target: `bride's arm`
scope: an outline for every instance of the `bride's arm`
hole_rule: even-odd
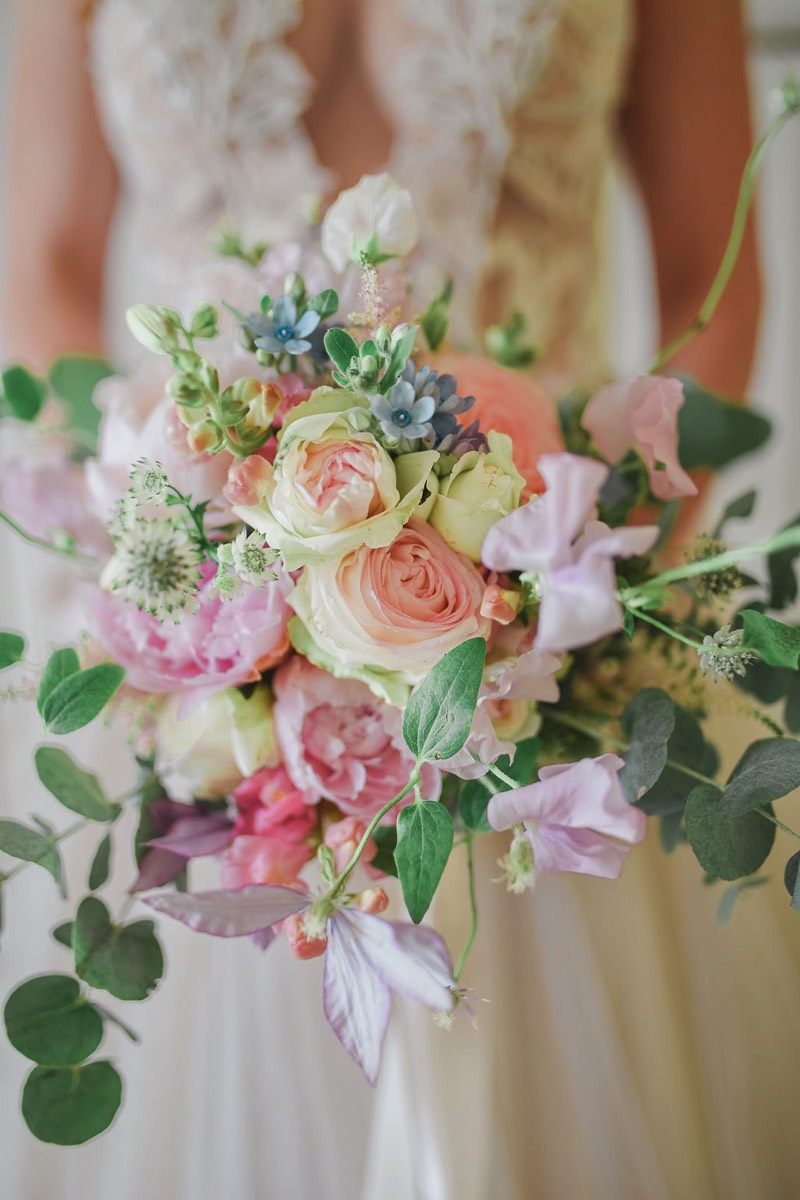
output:
[[[646,205],[652,238],[660,309],[662,346],[686,328],[696,315],[720,263],[730,230],[742,169],[752,145],[744,34],[739,0],[638,0],[638,30],[623,129],[629,153]],[[760,278],[756,244],[751,221],[731,283],[708,330],[696,337],[666,368],[691,373],[707,385],[737,397],[745,394],[755,349],[760,303]]]
[[[116,170],[101,131],[86,63],[86,24],[78,0],[18,0],[15,11],[15,61],[8,171],[8,219],[7,270],[2,285],[3,341],[6,351],[40,370],[61,350],[102,353],[102,294],[105,247],[117,190]]]

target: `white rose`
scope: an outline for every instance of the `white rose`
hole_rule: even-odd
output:
[[[341,193],[329,209],[322,222],[321,243],[324,254],[335,270],[344,271],[350,262],[359,263],[361,253],[365,251],[373,261],[404,256],[413,249],[419,234],[418,221],[410,193],[401,187],[386,173],[362,177],[356,186]]]
[[[429,521],[453,548],[479,563],[482,543],[491,526],[519,506],[525,481],[514,465],[511,438],[491,430],[488,435],[489,452],[469,451],[456,462],[449,477],[440,481],[440,489]]]

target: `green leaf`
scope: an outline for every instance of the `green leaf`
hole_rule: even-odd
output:
[[[753,874],[763,864],[773,845],[776,830],[772,822],[758,812],[747,812],[739,816],[727,815],[722,806],[722,792],[708,785],[700,785],[691,792],[686,805],[685,816],[686,830],[690,844],[700,864],[707,873],[723,880],[734,880]]]
[[[482,677],[487,645],[483,638],[472,638],[448,651],[431,670],[410,696],[403,716],[403,736],[418,762],[449,758],[461,749],[469,735]]]
[[[639,801],[659,779],[665,767],[668,755],[668,742],[674,731],[676,716],[675,707],[669,696],[659,688],[647,688],[641,690],[626,706],[621,719],[622,729],[630,745],[625,755],[625,763],[619,775],[626,797],[631,804]]]
[[[401,337],[394,348],[390,361],[380,380],[380,390],[385,393],[394,385],[413,351],[416,338],[417,326],[412,325]]]
[[[110,1125],[120,1106],[122,1097],[122,1080],[110,1062],[104,1060],[77,1067],[36,1067],[28,1076],[22,1092],[22,1115],[31,1132],[41,1141],[58,1145],[76,1145],[84,1143],[105,1131]]]
[[[693,380],[683,377],[685,403],[677,415],[681,464],[687,471],[702,466],[719,469],[736,459],[757,449],[767,441],[771,433],[771,423],[766,417],[705,390]]]
[[[42,716],[49,731],[55,734],[64,734],[72,732],[90,723],[102,710],[117,690],[125,675],[125,669],[113,663],[103,663],[70,675],[55,686],[44,701],[42,707]]]
[[[673,853],[679,844],[687,840],[684,828],[682,811],[663,813],[659,818],[659,834],[661,846],[664,852],[668,854]]]
[[[492,832],[492,828],[488,821],[486,814],[489,802],[492,794],[479,778],[465,782],[459,794],[458,809],[459,815],[464,828],[481,833]]]
[[[70,425],[73,430],[82,435],[86,444],[92,446],[96,443],[101,414],[93,399],[95,388],[99,382],[115,373],[110,364],[101,358],[75,355],[65,355],[56,359],[50,368],[49,381],[52,389],[68,408]]]
[[[759,876],[752,878],[742,879],[726,889],[720,901],[717,912],[717,924],[724,925],[730,921],[736,901],[743,892],[763,885],[768,882],[767,876]]]
[[[756,651],[767,665],[797,669],[800,656],[800,630],[767,616],[753,608],[741,611],[744,630],[743,647]]]
[[[14,858],[37,864],[49,872],[64,895],[60,855],[52,839],[21,823],[11,820],[0,820],[0,850]]]
[[[121,1000],[144,1000],[163,975],[163,955],[151,920],[142,920],[123,925],[112,925],[106,906],[98,898],[91,896],[85,898],[78,907],[72,937],[76,972],[89,986],[103,989]]]
[[[342,373],[346,373],[353,357],[358,357],[358,345],[351,336],[345,330],[338,328],[331,328],[325,333],[324,344],[326,351],[333,362]]]
[[[454,833],[452,818],[446,808],[434,801],[421,801],[400,810],[397,823],[398,836],[395,859],[406,905],[413,922],[420,923],[430,905],[452,848]]]
[[[73,921],[66,921],[55,927],[51,932],[54,939],[63,946],[71,950],[72,946],[72,931]]]
[[[535,737],[530,737],[517,744],[513,763],[507,755],[499,757],[495,764],[503,773],[513,779],[518,786],[525,786],[532,782],[538,760],[539,750],[539,740]],[[501,780],[494,781],[502,788]]]
[[[108,880],[110,869],[111,836],[108,832],[101,841],[94,855],[88,878],[89,890],[94,891],[101,887]]]
[[[769,803],[786,795],[800,785],[800,740],[778,737],[760,740],[750,745],[734,769],[725,787],[722,802],[722,809],[729,816],[742,814]]]
[[[784,882],[791,898],[790,907],[796,911],[800,911],[800,851],[796,851],[787,861],[784,873]]]
[[[90,820],[99,822],[114,821],[121,811],[120,805],[108,802],[96,777],[80,768],[66,751],[56,746],[39,746],[35,752],[34,761],[38,777],[47,790],[66,808]]]
[[[47,394],[47,384],[20,365],[13,365],[2,372],[2,386],[5,399],[14,417],[20,420],[29,422],[35,419]]]
[[[64,647],[53,652],[45,665],[40,681],[37,694],[37,711],[43,716],[43,707],[50,694],[63,680],[80,671],[80,664],[76,651],[70,647]]]
[[[754,509],[757,494],[755,490],[750,490],[728,503],[713,531],[713,537],[720,537],[728,520],[735,518],[744,519],[750,517]]]
[[[378,826],[373,833],[373,838],[378,848],[376,853],[372,860],[370,865],[390,876],[397,877],[398,872],[394,856],[397,840],[397,831],[395,826]]]
[[[450,278],[446,283],[441,293],[433,299],[421,320],[421,328],[431,351],[437,351],[445,339],[449,328],[450,316],[450,302],[453,290],[453,282]]]
[[[714,747],[707,743],[698,722],[680,706],[674,705],[675,717],[675,726],[667,744],[667,762],[681,765],[707,776],[713,776],[717,769],[718,759]],[[696,785],[697,781],[676,767],[666,765],[657,780],[636,804],[649,815],[663,816],[681,813],[690,792]]]
[[[306,308],[314,311],[319,314],[321,321],[336,313],[339,307],[339,297],[336,291],[332,289],[326,289],[312,297],[307,301]]]
[[[796,600],[798,595],[798,584],[794,564],[800,552],[800,546],[791,546],[768,555],[767,562],[770,583],[770,594],[768,605],[770,609],[783,609]],[[800,514],[782,528],[793,527],[800,523]]]
[[[30,979],[16,988],[6,1001],[4,1016],[8,1040],[15,1049],[36,1063],[53,1066],[69,1066],[82,1062],[97,1050],[103,1035],[103,1020],[92,1005],[81,995],[79,983],[74,977],[62,974],[47,974]]]
[[[20,661],[25,651],[25,640],[19,635],[9,631],[1,631],[0,636],[0,670],[12,665]]]

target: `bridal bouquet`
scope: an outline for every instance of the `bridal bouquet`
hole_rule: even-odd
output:
[[[152,377],[106,379],[94,393],[103,408],[96,453],[85,454],[88,393],[66,380],[81,364],[62,362],[48,384],[17,366],[4,373],[6,417],[34,449],[5,469],[2,518],[33,541],[73,558],[81,570],[88,633],[39,665],[27,662],[21,634],[0,634],[0,665],[18,674],[7,692],[33,697],[50,740],[35,751],[35,769],[43,787],[78,819],[58,830],[47,818],[0,821],[3,891],[31,863],[63,887],[60,843],[79,829],[97,828],[98,840],[86,887],[53,935],[73,957],[70,969],[31,978],[12,991],[4,1006],[7,1037],[33,1065],[21,1092],[23,1117],[37,1138],[76,1144],[103,1132],[120,1106],[122,1082],[111,1060],[94,1057],[110,1020],[103,993],[122,1001],[143,1001],[160,982],[164,962],[152,919],[127,916],[134,900],[207,936],[248,937],[263,950],[280,936],[299,960],[324,956],[323,1007],[336,1035],[374,1083],[395,994],[425,1004],[444,1026],[472,1010],[466,967],[478,925],[473,844],[493,837],[499,885],[521,894],[553,874],[575,872],[614,879],[655,817],[666,851],[687,840],[708,880],[731,881],[725,912],[741,888],[755,884],[782,825],[772,805],[800,783],[800,744],[765,714],[764,732],[725,779],[702,726],[717,689],[737,684],[761,701],[787,699],[786,723],[800,728],[800,632],[774,615],[796,598],[800,526],[792,524],[765,544],[735,549],[726,542],[728,523],[750,514],[754,496],[744,496],[681,554],[668,541],[679,503],[698,491],[687,468],[718,466],[766,439],[767,422],[676,378],[650,373],[567,398],[560,411],[519,367],[531,359],[518,318],[488,333],[495,360],[446,351],[449,289],[416,315],[401,266],[418,234],[411,197],[386,176],[375,176],[339,196],[320,225],[321,246],[252,253],[242,308],[137,306],[127,314],[131,331],[155,356]],[[60,741],[100,715],[125,731],[139,780],[125,797],[113,798]],[[455,963],[435,924],[434,897],[452,854],[466,856],[472,929]],[[98,893],[107,884],[116,821],[131,806],[138,812],[126,905],[114,915]],[[193,888],[193,862],[202,856],[218,861],[217,886]],[[791,904],[800,908],[797,852],[785,868]],[[83,414],[84,448],[69,434],[67,412]],[[354,296],[346,306],[333,286],[309,286],[320,271]],[[294,254],[296,267],[270,289],[264,282]],[[472,981],[490,996],[492,980]]]

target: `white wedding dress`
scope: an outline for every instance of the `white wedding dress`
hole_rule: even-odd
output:
[[[492,883],[497,846],[488,839],[481,860],[481,930],[466,981],[491,1003],[477,1003],[481,1027],[438,1031],[427,1013],[398,1005],[378,1088],[369,1090],[322,1017],[320,962],[296,963],[280,944],[263,955],[248,943],[218,942],[163,924],[168,974],[154,998],[121,1014],[143,1034],[140,1048],[109,1034],[108,1052],[120,1060],[126,1083],[125,1109],[109,1134],[79,1151],[38,1147],[22,1130],[6,1139],[2,1177],[13,1200],[424,1200],[681,1200],[794,1196],[800,1153],[793,1151],[794,1060],[800,1045],[797,955],[790,963],[784,948],[785,899],[754,895],[728,931],[714,926],[715,904],[688,852],[663,859],[654,832],[627,865],[621,882],[561,878],[519,899]],[[605,374],[603,312],[604,188],[633,24],[628,0],[373,0],[396,18],[375,79],[396,133],[388,169],[415,194],[424,231],[414,275],[422,302],[450,275],[455,281],[455,335],[464,343],[483,323],[523,310],[551,381],[589,380]],[[320,166],[303,122],[311,80],[282,39],[303,17],[298,0],[101,0],[92,23],[92,63],[108,136],[121,168],[124,195],[110,260],[110,339],[120,360],[134,362],[136,349],[121,331],[123,306],[137,300],[175,304],[219,296],[225,269],[213,258],[208,231],[224,217],[248,239],[291,237],[301,227],[310,201],[328,195],[337,182]],[[42,938],[23,944],[12,919],[3,975],[66,967],[65,954]],[[466,883],[456,862],[437,906],[437,921],[457,954],[465,934]],[[13,900],[47,927],[60,918],[43,879],[28,871]],[[2,1094],[6,1127],[23,1064],[3,1051]],[[15,816],[29,809],[19,767]],[[82,736],[84,762],[92,761],[92,733]],[[110,771],[124,788],[123,763]],[[73,857],[79,890],[81,847]]]

